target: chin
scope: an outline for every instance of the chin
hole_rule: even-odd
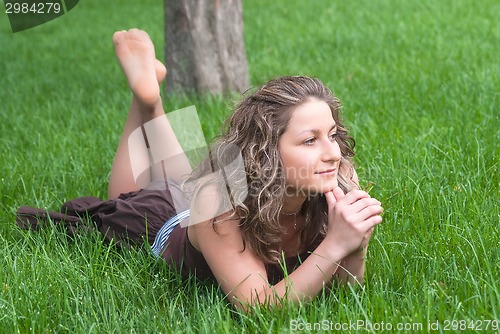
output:
[[[312,185],[308,187],[309,193],[313,195],[322,194],[323,194],[334,189],[338,186],[338,182],[337,178],[335,178],[327,181],[323,181],[316,185]]]
[[[338,186],[338,181],[336,176],[330,178],[312,179],[311,182],[302,182],[295,186],[288,185],[287,190],[287,195],[297,195],[308,196],[312,195],[323,194],[334,189]]]

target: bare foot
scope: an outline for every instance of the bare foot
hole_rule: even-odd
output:
[[[113,37],[113,41],[115,48],[115,52],[124,73],[126,77],[130,88],[137,100],[144,106],[153,108],[160,100],[160,91],[159,84],[165,77],[167,68],[156,59],[153,43],[146,32],[136,29],[132,29],[128,31],[119,31],[114,33]]]

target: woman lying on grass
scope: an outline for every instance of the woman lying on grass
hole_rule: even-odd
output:
[[[177,161],[175,166],[155,167],[138,179],[134,177],[132,163],[149,165],[149,151],[138,146],[131,148],[129,138],[136,129],[155,119],[163,119],[154,125],[161,130],[164,149],[172,156],[182,156],[182,150],[164,113],[160,96],[159,83],[166,77],[166,68],[156,59],[153,44],[145,32],[135,29],[115,33],[113,37],[116,54],[133,94],[132,104],[112,167],[109,184],[109,199],[105,201],[90,197],[76,199],[64,204],[61,213],[23,207],[18,210],[18,222],[23,226],[35,227],[39,219],[49,217],[54,221],[64,221],[71,234],[84,217],[90,217],[107,239],[137,244],[146,239],[159,256],[184,274],[193,273],[202,278],[215,278],[230,301],[238,308],[247,309],[249,305],[268,304],[275,305],[285,301],[302,301],[311,299],[333,280],[361,282],[364,275],[364,260],[369,240],[375,226],[381,222],[382,204],[360,188],[352,163],[354,141],[347,133],[339,117],[340,102],[318,79],[298,76],[273,79],[242,101],[228,120],[226,133],[217,140],[216,159],[225,160],[226,147],[238,147],[244,167],[246,188],[229,196],[232,210],[218,213],[217,208],[224,207],[221,190],[206,171],[214,159],[204,161],[188,178],[197,188],[197,194],[188,211],[176,212],[172,189],[148,187],[152,181],[165,176],[178,178],[190,171],[189,164]],[[142,155],[144,161],[131,161],[130,152],[136,157]],[[191,211],[188,226],[178,223],[189,218]]]

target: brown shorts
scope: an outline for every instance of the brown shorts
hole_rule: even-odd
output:
[[[85,230],[97,228],[107,240],[113,240],[119,244],[123,243],[136,244],[147,242],[152,245],[159,230],[169,218],[176,214],[172,196],[167,186],[165,190],[153,190],[147,189],[121,194],[118,198],[104,201],[94,197],[81,197],[64,203],[60,212],[53,212],[42,209],[22,206],[17,210],[16,221],[21,228],[28,229],[36,229],[41,222],[49,220],[56,224],[63,224],[70,235]]]

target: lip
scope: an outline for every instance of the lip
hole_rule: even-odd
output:
[[[335,175],[336,171],[336,169],[330,169],[323,171],[315,173],[322,176],[331,176]]]

